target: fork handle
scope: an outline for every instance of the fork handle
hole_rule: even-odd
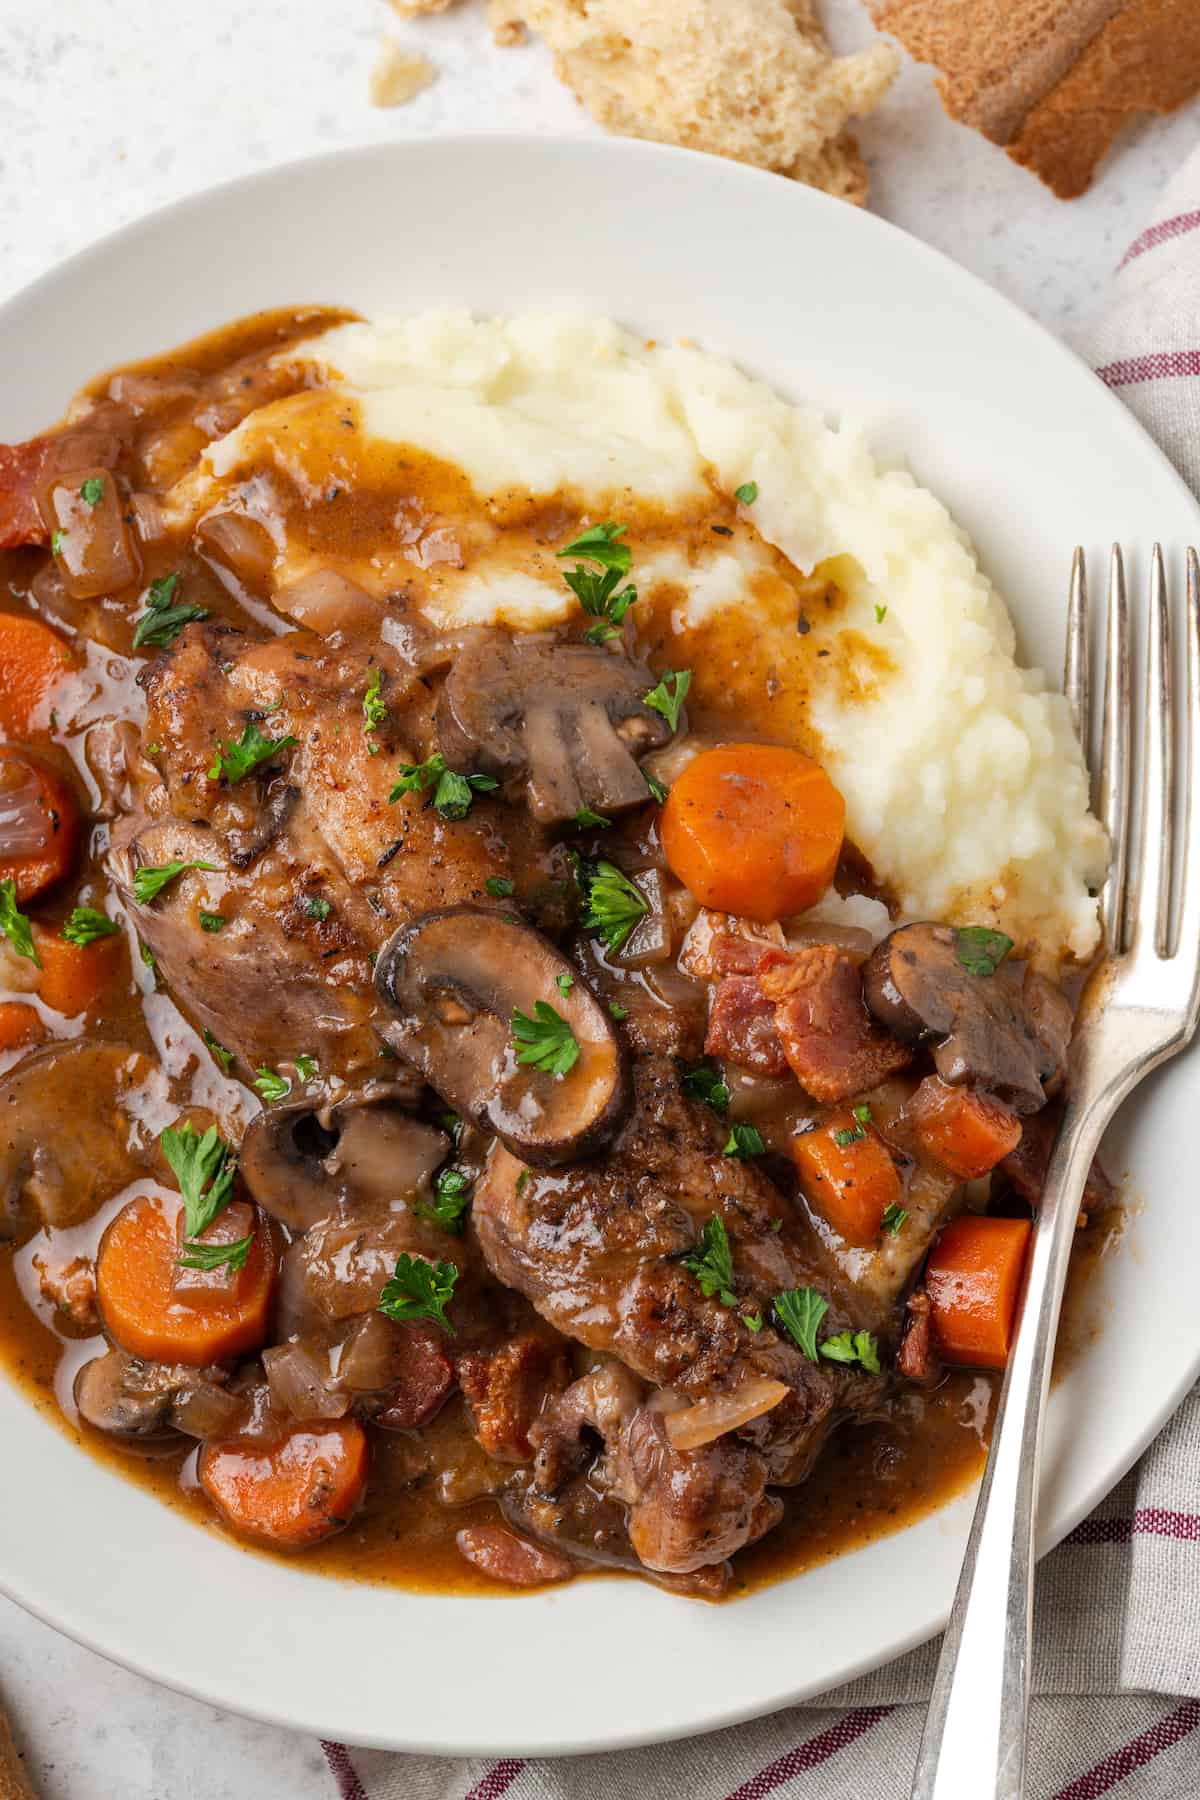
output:
[[[960,1577],[935,1676],[912,1789],[913,1800],[1023,1800],[1037,1475],[1044,1403],[1073,1238],[1086,1177],[1112,1106],[1078,1106],[1069,1099],[1048,1169],[1037,1220],[1022,1313],[1030,1328],[1019,1330],[1003,1384],[987,1462]]]

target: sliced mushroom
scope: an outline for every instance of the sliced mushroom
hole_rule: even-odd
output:
[[[82,1418],[93,1428],[120,1437],[144,1440],[168,1438],[179,1432],[205,1440],[235,1432],[246,1410],[243,1399],[224,1385],[224,1372],[157,1363],[114,1349],[86,1363],[75,1376],[74,1399]]]
[[[411,1061],[444,1099],[483,1128],[495,1133],[522,1161],[543,1166],[569,1162],[598,1150],[614,1134],[628,1106],[629,1090],[625,1060],[609,1014],[575,970],[546,939],[530,927],[491,910],[463,906],[426,913],[395,933],[378,955],[375,989],[392,1016],[382,1032],[393,1048]],[[511,1025],[514,1009],[532,1018],[539,1001],[551,1006],[579,1046],[575,1064],[562,1075],[518,1063]]]
[[[940,1077],[950,1084],[970,1083],[984,1088],[1023,1113],[1037,1112],[1046,1101],[1048,1087],[1059,1074],[1069,1038],[1071,1014],[1068,1001],[1050,982],[1019,965],[1003,965],[992,975],[973,974],[960,959],[958,934],[953,927],[924,923],[901,927],[880,943],[863,969],[863,992],[869,1009],[888,1030],[905,1041],[938,1040],[932,1057]]]
[[[239,1160],[243,1180],[260,1206],[292,1230],[304,1230],[339,1210],[379,1211],[422,1192],[450,1150],[448,1137],[408,1114],[385,1087],[322,1107],[309,1097],[265,1110],[252,1120],[243,1137]]]
[[[607,816],[646,803],[648,789],[636,758],[668,742],[673,732],[665,719],[642,702],[655,679],[647,667],[609,649],[536,637],[514,638],[498,633],[483,633],[461,651],[448,674],[439,699],[436,722],[441,750],[452,767],[489,773],[525,787],[530,811],[543,824],[561,824],[586,808]]]

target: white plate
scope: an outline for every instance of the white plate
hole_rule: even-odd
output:
[[[1178,549],[1200,535],[1200,511],[1172,469],[1119,403],[1065,349],[974,278],[884,223],[805,188],[726,162],[629,142],[499,138],[394,144],[275,170],[167,209],[73,260],[0,310],[0,437],[16,438],[57,418],[75,385],[110,363],[150,354],[257,307],[319,302],[390,312],[463,304],[494,311],[563,309],[608,314],[658,337],[688,335],[806,400],[862,419],[879,450],[901,453],[964,523],[1012,607],[1026,656],[1057,667],[1071,546],[1082,541],[1096,559],[1114,536],[1133,546],[1132,575],[1140,585],[1153,538]],[[910,1530],[733,1605],[713,1609],[630,1581],[587,1582],[518,1599],[446,1598],[333,1582],[234,1549],[91,1460],[0,1381],[0,1588],[53,1625],[140,1672],[216,1704],[352,1743],[448,1752],[569,1752],[676,1737],[768,1711],[866,1670],[936,1632],[947,1613],[972,1504],[967,1497]],[[1109,1156],[1146,1200],[1119,1255],[1102,1271],[1092,1305],[1103,1329],[1052,1397],[1043,1506],[1043,1547],[1060,1538],[1114,1483],[1172,1411],[1200,1368],[1195,1272],[1200,1266],[1200,1213],[1178,1181],[1194,1160],[1195,1071],[1179,1067],[1147,1086],[1115,1134]]]

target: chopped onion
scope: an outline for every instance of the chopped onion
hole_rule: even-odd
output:
[[[236,1435],[247,1411],[246,1402],[241,1396],[212,1381],[198,1375],[181,1388],[174,1399],[171,1416],[174,1426],[185,1434],[204,1441]]]
[[[665,1429],[674,1448],[684,1450],[698,1448],[768,1412],[782,1401],[790,1391],[786,1384],[767,1377],[751,1377],[733,1393],[716,1395],[700,1401],[683,1411],[671,1413],[666,1418]]]
[[[358,1318],[343,1343],[335,1347],[332,1357],[337,1385],[351,1393],[380,1392],[393,1386],[397,1378],[397,1351],[402,1345],[393,1322],[378,1311]]]
[[[794,949],[816,944],[826,944],[867,957],[874,949],[876,940],[870,932],[861,928],[819,921],[800,923],[789,930],[787,938],[787,948]]]
[[[331,1387],[328,1352],[300,1339],[264,1350],[262,1356],[273,1405],[298,1420],[342,1417],[350,1405],[349,1396]]]
[[[298,578],[277,590],[273,600],[277,610],[322,635],[365,627],[378,628],[382,605],[356,583],[333,569],[320,568]]]
[[[52,826],[45,807],[41,804],[42,786],[27,762],[20,755],[9,755],[0,762],[0,862],[32,856],[45,850],[52,836]]]
[[[275,562],[275,546],[266,528],[253,519],[239,512],[223,512],[210,515],[197,526],[195,536],[203,551],[230,569],[254,592],[262,594],[269,590]]]

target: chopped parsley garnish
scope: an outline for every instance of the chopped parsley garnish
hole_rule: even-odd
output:
[[[533,1172],[528,1168],[524,1168],[521,1173],[517,1178],[515,1185],[515,1191],[518,1195],[523,1191],[531,1178]]]
[[[435,1114],[437,1125],[450,1136],[453,1142],[457,1144],[461,1135],[463,1122],[460,1115],[453,1110],[447,1109]]]
[[[209,933],[216,933],[223,929],[227,921],[227,917],[221,914],[201,910],[198,915],[200,925],[202,930]]]
[[[796,1345],[809,1360],[815,1363],[818,1359],[816,1336],[820,1323],[828,1309],[828,1300],[815,1288],[797,1288],[783,1291],[775,1298],[774,1309],[776,1316]]]
[[[974,976],[991,977],[1015,945],[1014,940],[1002,932],[982,927],[969,927],[955,930],[955,952],[960,965]]]
[[[96,477],[89,477],[82,484],[79,490],[79,495],[92,510],[100,503],[104,493],[104,482],[102,478]]]
[[[213,763],[207,772],[209,779],[215,781],[223,778],[233,785],[243,780],[256,768],[298,743],[298,739],[290,735],[274,740],[264,736],[252,720],[244,727],[241,737],[237,742],[227,741],[223,748],[219,745]]]
[[[32,961],[38,968],[42,965],[33,941],[31,925],[28,917],[19,911],[16,904],[16,887],[14,878],[6,878],[0,882],[0,934],[7,938],[18,955]]]
[[[449,1232],[457,1234],[462,1230],[464,1214],[470,1202],[472,1187],[471,1179],[463,1169],[451,1166],[440,1170],[434,1182],[434,1198],[431,1204],[420,1204],[416,1209],[420,1215],[431,1220]]]
[[[748,481],[734,490],[734,496],[742,505],[752,505],[757,499],[759,495],[759,487],[755,481]]]
[[[386,720],[388,708],[381,695],[382,677],[382,670],[377,666],[372,668],[369,675],[362,705],[364,721],[364,734],[369,734]]]
[[[271,1104],[284,1098],[291,1090],[291,1082],[268,1067],[262,1066],[256,1069],[255,1078],[252,1085],[266,1103]]]
[[[304,1082],[311,1080],[316,1074],[318,1070],[318,1064],[316,1059],[304,1054],[296,1056],[293,1060],[298,1079]]]
[[[885,1210],[881,1219],[881,1226],[882,1230],[893,1236],[897,1236],[902,1228],[908,1216],[907,1210],[892,1202]]]
[[[190,1242],[185,1245],[186,1253],[175,1258],[177,1266],[206,1272],[215,1270],[224,1266],[228,1271],[230,1277],[244,1268],[254,1241],[254,1233],[228,1244],[205,1244],[198,1242]]]
[[[332,910],[331,903],[323,897],[318,895],[310,895],[306,903],[306,910],[309,916],[323,922],[329,917]]]
[[[234,1053],[219,1043],[208,1028],[203,1028],[202,1037],[204,1043],[218,1062],[224,1073],[228,1073],[235,1059]]]
[[[401,764],[398,771],[400,778],[389,794],[389,802],[395,802],[406,794],[432,790],[429,804],[444,818],[450,821],[462,820],[467,816],[476,793],[494,791],[499,784],[495,778],[481,774],[463,775],[448,768],[444,754],[436,752],[419,764]]]
[[[101,910],[89,907],[75,907],[62,928],[61,935],[64,940],[79,947],[85,947],[98,939],[116,934],[120,925]]]
[[[668,787],[643,768],[642,773],[648,789],[652,797],[657,803],[662,804],[666,801],[669,792]]]
[[[544,1000],[534,1002],[534,1018],[514,1009],[511,1021],[511,1032],[514,1043],[518,1045],[517,1062],[559,1076],[567,1074],[579,1057],[579,1045],[568,1023]]]
[[[870,1105],[864,1102],[853,1107],[853,1117],[864,1127],[872,1121],[872,1113]]]
[[[176,571],[151,581],[146,596],[147,611],[137,621],[132,642],[134,650],[146,646],[167,647],[189,623],[210,617],[208,609],[186,602],[172,603],[179,576]]]
[[[485,888],[488,894],[496,898],[508,898],[514,893],[514,883],[510,879],[502,877],[489,877],[485,882]]]
[[[456,1264],[442,1262],[434,1263],[402,1253],[397,1260],[393,1274],[384,1285],[377,1309],[393,1320],[403,1322],[424,1318],[430,1319],[452,1336],[455,1330],[444,1310],[452,1298],[458,1274]]]
[[[717,1068],[705,1061],[691,1066],[681,1059],[676,1059],[676,1066],[680,1074],[681,1086],[685,1094],[707,1106],[721,1116],[726,1112],[730,1098],[730,1091]]]
[[[820,1355],[832,1361],[847,1364],[857,1363],[869,1372],[878,1374],[880,1370],[877,1342],[873,1334],[866,1331],[852,1332],[845,1330],[825,1339],[819,1346]]]
[[[673,731],[677,729],[681,712],[692,681],[692,674],[689,670],[673,671],[667,670],[658,685],[643,696],[643,703],[666,718]]]
[[[596,932],[611,954],[620,951],[642,918],[651,911],[649,902],[626,876],[610,862],[601,860],[582,872],[587,904],[583,919],[584,928]]]
[[[567,996],[575,985],[574,977],[568,973],[561,973],[555,977],[555,984],[560,994]]]
[[[737,1306],[737,1298],[732,1290],[733,1278],[732,1257],[725,1225],[720,1216],[714,1214],[707,1221],[702,1230],[700,1252],[683,1258],[683,1265],[698,1280],[705,1298],[718,1297],[723,1306]]]
[[[840,1147],[845,1148],[858,1141],[866,1139],[867,1133],[861,1124],[857,1124],[853,1127],[836,1130],[833,1134],[833,1141]]]
[[[608,1008],[611,1017],[617,1022],[621,1022],[627,1019],[628,1015],[627,1009],[614,1001],[609,1001]]]
[[[761,1312],[741,1315],[741,1321],[751,1332],[756,1334],[762,1330],[764,1321]]]
[[[882,623],[886,616],[888,609],[887,604],[875,604],[874,608],[875,618],[877,623]]]
[[[600,621],[585,632],[585,642],[601,644],[617,636],[626,615],[638,597],[636,585],[630,584],[622,588],[620,584],[631,567],[631,553],[627,545],[619,541],[627,530],[626,526],[608,522],[591,527],[558,554],[559,559],[573,556],[583,559],[570,571],[564,571],[564,577],[586,612]],[[597,565],[596,569],[585,568],[584,561]]]
[[[60,528],[53,531],[50,541],[51,552],[55,556],[59,556],[68,534],[65,530]]]
[[[160,1141],[164,1155],[178,1183],[185,1207],[185,1237],[194,1239],[202,1235],[229,1202],[236,1168],[232,1148],[220,1137],[214,1125],[199,1136],[190,1121],[178,1129],[170,1128],[163,1131]]]
[[[764,1154],[766,1146],[756,1126],[738,1123],[732,1126],[729,1138],[723,1149],[722,1155],[745,1161],[757,1156]]]
[[[156,959],[152,950],[146,942],[140,942],[139,947],[139,954],[144,965],[153,972],[157,967]]]
[[[171,882],[184,872],[192,870],[216,871],[218,866],[205,861],[177,861],[159,866],[143,866],[135,872],[133,882],[134,897],[139,904],[148,904]]]
[[[589,828],[601,828],[611,826],[612,820],[586,807],[581,807],[572,817],[571,823],[580,829]]]

